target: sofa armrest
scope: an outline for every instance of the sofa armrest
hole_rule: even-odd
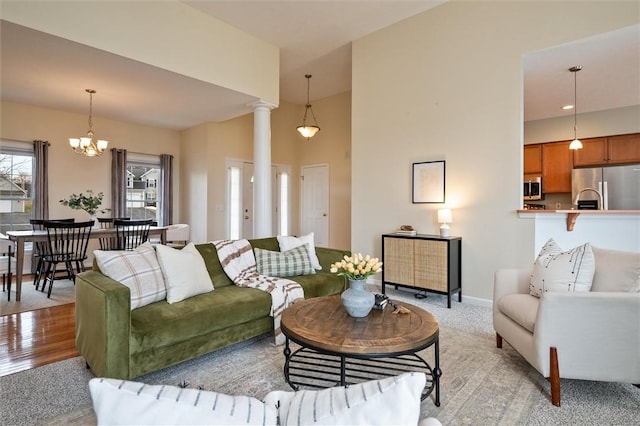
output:
[[[130,292],[129,288],[96,271],[88,271],[77,275],[75,287],[76,307],[76,345],[79,351],[96,376],[127,379],[129,375],[129,342],[131,317],[130,312]]]
[[[534,335],[535,345],[546,377],[548,373],[549,347],[557,347],[560,369],[560,377],[571,378],[640,383],[640,294],[636,293],[577,292],[569,293],[546,292],[540,301]]]
[[[341,260],[345,255],[350,256],[351,252],[348,250],[335,249],[315,246],[315,248],[318,259],[323,271],[329,272],[331,264]]]
[[[494,277],[493,305],[495,310],[497,305],[497,301],[503,297],[510,294],[528,294],[531,274],[531,268],[525,268],[523,269],[500,269],[495,272]]]

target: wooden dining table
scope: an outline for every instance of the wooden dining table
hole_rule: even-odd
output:
[[[15,300],[19,302],[21,298],[22,283],[25,247],[25,243],[30,242],[34,242],[47,241],[47,230],[25,230],[23,231],[6,231],[6,236],[17,245],[15,253],[16,259],[16,296]],[[91,230],[90,239],[97,239],[116,235],[116,228],[97,228]],[[152,226],[149,232],[149,236],[160,236],[160,243],[166,244],[166,233],[167,227]]]

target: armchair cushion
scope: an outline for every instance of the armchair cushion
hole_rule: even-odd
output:
[[[499,310],[505,315],[532,333],[534,332],[539,302],[539,298],[526,294],[511,294],[503,297],[497,301]]]
[[[540,298],[544,292],[552,291],[559,292],[587,292],[591,290],[595,268],[595,259],[589,242],[564,252],[553,239],[549,239],[542,249],[534,264],[530,285],[530,295]]]
[[[595,273],[591,290],[597,292],[640,292],[640,253],[604,249],[593,246],[593,251],[595,259]]]

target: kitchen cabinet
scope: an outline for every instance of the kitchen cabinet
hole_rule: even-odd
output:
[[[571,193],[571,173],[573,166],[573,161],[572,152],[569,148],[570,141],[563,142],[542,143],[542,186],[543,194],[560,193]]]
[[[542,149],[541,144],[532,144],[530,145],[525,145],[524,148],[524,167],[523,167],[525,175],[537,175],[539,176],[542,172]]]
[[[461,302],[461,237],[442,237],[435,235],[422,235],[410,236],[394,234],[384,234],[382,238],[382,256],[383,260],[382,283],[382,292],[385,293],[385,285],[402,286],[435,293],[447,295],[447,306],[451,309],[451,295],[458,291],[458,301]]]
[[[640,133],[620,135],[605,137],[582,139],[583,148],[573,152],[573,162],[575,167],[585,167],[640,163]]]

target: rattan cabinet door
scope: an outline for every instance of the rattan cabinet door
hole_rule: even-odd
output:
[[[384,237],[384,257],[383,261],[384,275],[384,280],[391,283],[406,285],[414,285],[414,240],[410,239],[400,238]]]
[[[446,293],[448,290],[448,243],[445,241],[429,240],[415,240],[414,245],[414,286]]]

